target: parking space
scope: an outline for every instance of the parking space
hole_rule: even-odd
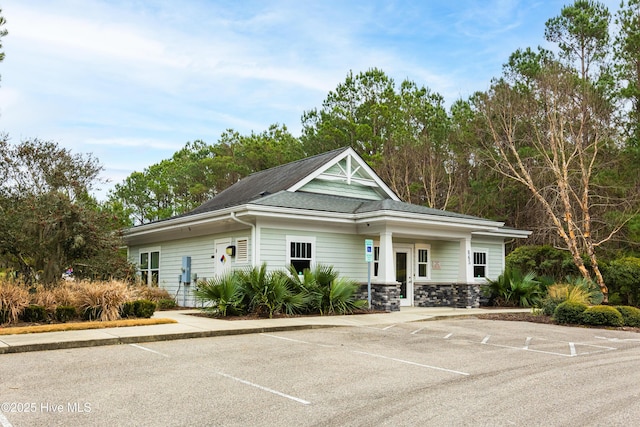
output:
[[[354,327],[285,332],[5,355],[0,356],[0,401],[29,403],[35,412],[3,411],[0,426],[103,425],[166,425],[516,425],[618,424],[640,417],[638,382],[633,373],[640,371],[640,340],[636,333],[471,319],[453,319],[371,327]]]

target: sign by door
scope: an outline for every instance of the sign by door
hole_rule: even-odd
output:
[[[365,239],[365,261],[369,263],[374,261],[373,260],[373,240],[369,239]]]

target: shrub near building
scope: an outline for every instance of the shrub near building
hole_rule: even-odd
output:
[[[596,326],[608,326],[619,327],[624,325],[624,320],[622,314],[617,310],[614,307],[602,305],[588,307],[582,314],[582,323],[587,325]]]

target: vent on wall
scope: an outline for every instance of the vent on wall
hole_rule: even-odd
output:
[[[242,262],[248,262],[248,240],[247,238],[243,238],[241,239],[237,239],[236,244],[236,261],[237,263]]]

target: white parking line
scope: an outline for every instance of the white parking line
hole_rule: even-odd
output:
[[[471,375],[468,373],[449,369],[428,365],[422,364],[410,361],[394,358],[377,354],[353,350],[354,353],[366,355],[379,358],[390,360],[406,364],[427,368],[442,371],[462,375],[467,376]]]
[[[392,328],[396,326],[396,324],[391,324],[393,325],[390,325],[386,327],[382,328],[382,330],[387,330]]]
[[[129,344],[130,346],[146,351],[168,358],[171,357],[168,355],[154,350],[135,344]]]
[[[3,414],[4,413],[0,412],[0,425],[3,427],[13,427],[11,423],[8,420]]]
[[[425,327],[421,327],[423,328],[420,328],[410,333],[413,335],[414,335],[423,330],[424,328],[425,330]]]
[[[490,335],[486,335],[488,336],[485,336],[481,343],[483,344],[487,344],[490,338]]]
[[[530,344],[532,340],[532,337],[527,337],[525,341],[525,345],[524,345],[523,349],[526,350],[528,349]]]
[[[449,339],[453,334],[454,333],[450,333],[445,336],[444,335],[444,339]]]
[[[572,357],[577,355],[575,346],[576,345],[572,342],[569,343],[570,353]]]
[[[282,340],[300,343],[306,344],[310,344],[312,343],[300,340],[288,338],[270,334],[264,333],[259,334],[261,335]]]
[[[293,400],[304,405],[310,405],[311,402],[271,389],[239,378],[226,374],[222,372],[218,372],[218,374],[224,377],[234,380],[243,384],[251,386],[270,393]]]

